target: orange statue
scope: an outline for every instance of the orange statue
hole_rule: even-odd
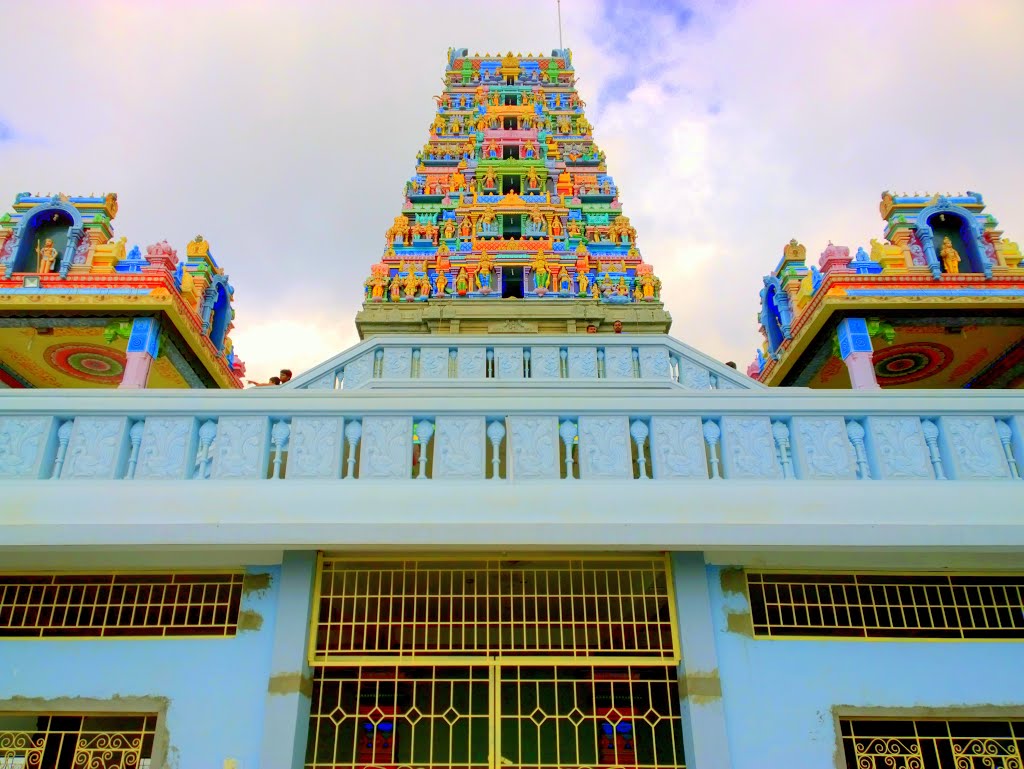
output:
[[[556,238],[561,236],[563,231],[560,216],[556,215],[551,217],[551,221],[549,229],[551,235]]]
[[[493,167],[489,167],[485,170],[482,182],[483,189],[496,189],[497,185],[495,172]]]
[[[38,273],[48,273],[52,271],[58,256],[57,250],[54,246],[52,238],[46,238],[41,247],[37,243],[36,252],[38,260],[37,269]]]
[[[573,191],[573,187],[571,174],[566,170],[564,170],[559,174],[556,186],[556,192],[561,196],[571,196]]]
[[[390,300],[393,302],[400,302],[401,282],[399,277],[397,274],[391,279],[390,288]]]
[[[461,221],[459,229],[459,235],[463,238],[469,238],[472,234],[472,220],[470,215],[464,215]]]
[[[577,271],[589,271],[591,267],[590,262],[590,256],[586,244],[581,240],[577,247],[575,252],[576,260],[576,267]]]
[[[459,171],[455,171],[450,175],[449,182],[450,191],[456,192],[461,191],[465,185],[465,176]]]
[[[527,189],[538,189],[540,185],[540,177],[536,170],[536,168],[531,166],[528,170],[526,180],[527,178]]]

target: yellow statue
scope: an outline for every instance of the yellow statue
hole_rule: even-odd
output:
[[[588,275],[586,272],[577,272],[579,288],[579,293],[582,297],[588,294],[589,284],[590,283]]]
[[[456,171],[451,174],[449,181],[449,186],[451,191],[456,192],[461,191],[465,185],[465,177],[460,171]]]
[[[940,254],[945,272],[949,274],[959,274],[959,264],[961,260],[959,253],[953,246],[949,237],[944,237]]]
[[[444,119],[439,113],[435,118],[432,124],[432,128],[433,132],[439,135],[443,135],[446,125]]]
[[[540,185],[540,179],[535,167],[531,166],[527,173],[527,184],[529,189],[537,189]]]
[[[469,289],[469,284],[465,268],[461,266],[455,281],[456,293],[460,296],[465,296]]]
[[[404,280],[404,294],[406,301],[410,301],[414,299],[418,288],[420,288],[420,281],[411,270]]]
[[[435,282],[436,289],[435,294],[438,296],[445,296],[447,283],[447,278],[444,271],[438,271]]]
[[[642,298],[649,301],[655,298],[656,284],[657,279],[650,273],[639,275],[637,281],[639,288],[642,292]]]
[[[401,283],[399,276],[395,275],[391,280],[389,293],[391,302],[396,302],[400,301]]]
[[[577,133],[581,135],[585,136],[589,135],[591,130],[591,126],[585,117],[581,116],[577,122]]]
[[[548,291],[550,282],[550,270],[546,260],[542,252],[538,252],[531,265],[534,275],[534,286],[540,296]]]
[[[639,284],[635,284],[633,295],[634,301],[640,302],[643,298],[643,293]]]
[[[601,294],[601,290],[599,285],[596,279],[591,285],[591,291],[593,299],[600,299]]]
[[[485,189],[490,188],[496,188],[497,184],[495,172],[493,167],[489,167],[484,171],[483,186]]]
[[[629,290],[624,278],[625,277],[620,277],[617,287],[617,291],[618,295],[623,296],[629,296]]]
[[[370,298],[375,302],[381,302],[384,296],[385,288],[387,281],[386,275],[382,274],[378,271],[374,271],[364,284],[370,291]]]
[[[40,273],[48,273],[52,271],[58,255],[57,249],[54,246],[52,239],[46,238],[41,248],[37,242],[36,252],[38,259],[37,271]]]
[[[456,227],[453,219],[446,219],[443,226],[443,238],[448,239],[453,238],[455,235]]]

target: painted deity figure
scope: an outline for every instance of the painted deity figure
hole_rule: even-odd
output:
[[[415,298],[417,290],[420,288],[420,281],[411,270],[404,280],[404,295],[405,301],[411,301]]]
[[[538,295],[543,295],[548,291],[550,283],[550,270],[543,254],[539,252],[531,264],[531,268],[533,269],[535,290]]]
[[[456,293],[460,296],[465,296],[469,289],[469,283],[465,267],[460,267],[459,273],[457,275],[455,283]]]
[[[620,296],[629,296],[629,290],[624,278],[620,277],[617,287],[617,294]]]
[[[538,189],[540,185],[540,180],[539,175],[534,167],[531,166],[528,170],[527,175],[527,184],[529,189]]]
[[[579,296],[585,296],[590,292],[588,291],[590,282],[588,274],[585,272],[577,272],[577,278],[579,286]]]
[[[568,225],[569,237],[579,237],[582,233],[582,228],[579,220],[574,219],[570,219]]]
[[[652,274],[648,273],[640,276],[638,281],[639,285],[638,290],[642,292],[642,299],[646,301],[655,299],[656,279]]]
[[[572,281],[564,267],[562,267],[559,272],[558,277],[558,287],[559,293],[567,295],[571,294],[572,290]]]
[[[389,293],[390,301],[395,302],[399,302],[401,298],[401,282],[399,276],[395,275],[391,280]]]
[[[556,238],[561,237],[563,230],[560,217],[556,215],[551,218],[550,231],[552,237]]]
[[[446,275],[444,271],[439,270],[437,273],[435,283],[435,295],[444,297],[446,293],[447,279]]]
[[[419,298],[426,300],[431,294],[431,284],[428,276],[424,275],[419,284]]]
[[[449,178],[449,186],[451,191],[456,192],[461,191],[465,185],[465,176],[459,171],[454,171]]]
[[[370,297],[373,302],[379,302],[383,301],[386,282],[386,278],[379,274],[374,274],[366,281],[365,285],[370,289]]]
[[[471,217],[467,215],[462,218],[459,228],[459,235],[463,238],[469,238],[472,234],[472,224]]]
[[[38,259],[38,272],[43,273],[47,273],[51,272],[55,264],[58,254],[57,250],[54,246],[52,239],[48,238],[43,241],[42,246],[37,244],[36,251]]]
[[[438,114],[435,118],[432,124],[432,129],[435,134],[439,135],[443,135],[446,125],[444,120],[442,116]]]
[[[475,277],[476,287],[479,292],[486,295],[492,291],[492,281],[493,275],[491,262],[485,253],[481,257]]]
[[[960,270],[959,266],[961,259],[959,253],[953,246],[949,237],[944,237],[940,254],[945,272],[949,274],[958,274]]]
[[[448,239],[455,237],[456,228],[454,220],[450,219],[445,219],[443,227],[443,238]]]
[[[495,189],[497,185],[496,175],[493,167],[489,167],[485,170],[482,182],[483,189]]]

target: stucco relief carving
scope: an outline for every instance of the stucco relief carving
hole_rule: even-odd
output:
[[[724,416],[721,421],[721,433],[722,462],[725,479],[749,478],[754,479],[769,479],[782,478],[782,470],[776,454],[775,443],[769,418],[753,416]]]
[[[458,374],[458,378],[463,379],[484,378],[486,361],[485,348],[481,347],[462,347],[460,346],[458,350],[457,368]]]
[[[362,423],[362,440],[360,444],[360,478],[383,478],[400,479],[409,478],[411,474],[412,458],[412,418],[396,416],[365,416]]]
[[[420,356],[420,377],[426,379],[447,379],[449,374],[449,349],[445,347],[426,347],[421,349]]]
[[[531,379],[560,379],[560,363],[559,348],[536,346],[531,348]]]
[[[252,479],[266,477],[269,456],[270,420],[266,417],[229,416],[219,418],[217,433],[212,446],[211,479]]]
[[[411,348],[405,347],[389,347],[384,349],[383,368],[383,377],[391,379],[408,379],[411,375]]]
[[[957,479],[977,479],[1010,478],[1010,473],[1005,454],[997,432],[994,418],[990,416],[943,416],[939,421],[951,450],[949,456],[954,466],[953,477]]]
[[[333,390],[336,386],[336,371],[330,371],[314,380],[307,385],[305,389],[316,390]]]
[[[623,346],[607,346],[605,350],[605,371],[607,379],[634,379],[633,360],[633,352],[631,347]]]
[[[134,477],[138,480],[164,480],[189,478],[193,472],[197,443],[198,420],[193,417],[162,417],[148,416],[144,422],[138,460]]]
[[[341,474],[343,447],[343,419],[332,417],[294,417],[291,422],[291,432],[289,440],[288,461],[285,473],[287,478],[340,478]]]
[[[651,436],[652,478],[657,479],[680,478],[708,478],[707,458],[700,417],[684,417],[656,416],[651,419]]]
[[[844,418],[840,416],[825,416],[821,417],[793,417],[793,425],[795,438],[794,457],[800,479],[856,479],[857,475],[856,459],[853,448],[847,436],[847,428]]]
[[[641,347],[639,351],[640,373],[642,378],[647,379],[668,378],[670,374],[669,355],[665,348],[655,347]]]
[[[26,417],[0,417],[0,478],[27,478],[36,479],[48,476],[53,457],[54,429],[54,418],[46,416],[30,416]]]
[[[704,367],[686,358],[680,358],[678,363],[679,369],[679,384],[687,389],[700,390],[710,390],[710,372]]]
[[[481,479],[485,477],[486,444],[485,439],[485,416],[439,416],[436,421],[433,478]]]
[[[556,479],[560,477],[557,417],[551,416],[509,416],[509,429],[508,444],[511,449],[513,477],[519,479]]]
[[[631,442],[628,418],[623,416],[580,416],[579,421],[579,450],[580,478],[610,478],[620,479],[633,477],[631,453]]]
[[[346,389],[362,387],[372,379],[373,375],[373,352],[368,352],[362,354],[354,360],[347,363],[344,368],[343,379],[343,385]]]
[[[75,418],[60,479],[112,479],[121,477],[127,456],[129,420],[125,417],[90,417],[80,416]]]
[[[496,377],[500,379],[521,379],[523,376],[523,351],[521,347],[497,347],[495,350],[496,362]]]
[[[570,378],[588,379],[597,378],[597,354],[596,347],[570,347],[568,351],[568,370]]]
[[[881,479],[908,479],[913,478],[934,479],[934,472],[929,460],[929,455],[922,431],[920,419],[916,417],[891,417],[868,417],[866,421],[875,459],[878,465],[877,474],[873,471],[872,476]]]

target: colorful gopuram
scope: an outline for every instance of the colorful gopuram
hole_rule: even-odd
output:
[[[852,257],[850,248],[829,243],[815,265],[806,265],[806,247],[794,240],[787,245],[775,270],[764,279],[759,320],[764,343],[747,373],[765,384],[819,388],[1024,388],[1024,269],[1019,246],[1006,238],[978,192],[961,195],[896,195],[884,192],[879,209],[885,223],[881,240],[872,239],[868,249],[858,248]]]
[[[584,333],[588,326],[609,333],[617,319],[627,331],[667,332],[671,321],[660,301],[660,281],[641,257],[634,227],[622,212],[618,188],[595,141],[579,95],[569,50],[554,50],[551,55],[470,55],[467,49],[451,50],[428,141],[417,155],[416,171],[406,184],[402,210],[386,233],[383,254],[365,283],[365,305],[355,320],[361,336],[417,332],[478,334],[508,332]]]
[[[201,235],[186,245],[186,259],[179,259],[177,250],[164,240],[147,246],[144,254],[138,246],[129,247],[125,237],[115,238],[112,223],[118,211],[117,194],[71,197],[64,195],[43,196],[21,193],[16,197],[12,210],[0,217],[0,386],[15,388],[239,388],[245,365],[235,355],[229,334],[233,326],[233,288]]]

